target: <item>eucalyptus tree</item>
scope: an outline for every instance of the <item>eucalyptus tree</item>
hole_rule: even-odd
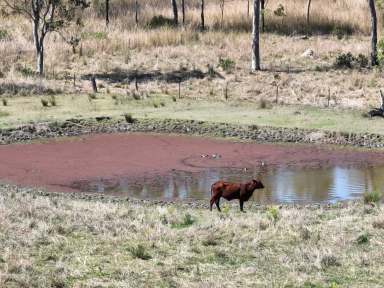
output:
[[[31,27],[36,54],[36,71],[39,75],[43,75],[44,71],[44,42],[48,33],[55,32],[59,32],[64,28],[68,26],[72,23],[79,24],[81,23],[81,10],[89,7],[89,3],[85,0],[0,0],[4,2],[7,7],[15,13],[22,15],[31,21]]]

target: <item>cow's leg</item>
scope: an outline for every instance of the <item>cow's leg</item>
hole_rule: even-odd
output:
[[[213,195],[210,201],[210,211],[212,211],[212,207],[215,202],[215,198]]]
[[[218,197],[215,202],[217,207],[218,211],[221,212],[220,205],[220,197]]]
[[[239,201],[240,201],[240,210],[241,212],[245,212],[243,209],[244,202],[241,198]]]

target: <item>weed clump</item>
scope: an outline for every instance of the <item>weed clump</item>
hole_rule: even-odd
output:
[[[3,98],[2,101],[3,106],[8,106],[8,102],[7,99]]]
[[[49,105],[49,103],[47,99],[41,99],[41,103],[43,107],[48,107]]]
[[[218,67],[222,68],[224,71],[228,72],[232,71],[235,66],[235,62],[232,59],[228,58],[220,58],[219,61]]]
[[[356,243],[360,245],[363,244],[369,243],[369,235],[366,233],[362,233],[364,234],[359,235],[356,240]]]
[[[146,251],[146,248],[141,244],[136,245],[138,246],[133,246],[128,249],[131,254],[134,258],[136,258],[144,260],[148,260],[152,258],[150,254]]]
[[[363,68],[368,67],[369,61],[368,63],[368,59],[365,55],[361,54],[360,53],[357,57],[355,56],[350,52],[346,53],[344,53],[340,54],[336,57],[334,65],[335,67],[340,69],[345,68],[351,69],[356,67],[357,68]]]
[[[167,26],[174,26],[174,20],[170,18],[165,17],[161,15],[156,16],[152,17],[150,21],[148,22],[147,26],[151,29]]]
[[[171,227],[174,228],[185,228],[190,226],[194,224],[196,220],[188,213],[186,214],[185,214],[181,222],[172,224]]]
[[[380,192],[376,191],[371,191],[373,192],[367,192],[363,194],[364,203],[367,204],[371,204],[376,203],[376,204],[380,202],[381,198],[382,197]]]
[[[277,207],[273,206],[268,208],[267,213],[268,217],[276,223],[279,218],[279,211]]]
[[[126,122],[131,124],[137,121],[136,120],[132,115],[133,114],[127,113],[125,115],[124,113],[124,117],[126,121]]]

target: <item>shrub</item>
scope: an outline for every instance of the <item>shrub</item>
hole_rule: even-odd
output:
[[[135,120],[132,115],[133,114],[128,113],[124,114],[124,117],[127,123],[132,123],[136,122],[136,118]]]
[[[48,100],[44,99],[41,99],[41,103],[43,107],[48,107],[49,105],[49,104]]]
[[[167,26],[173,26],[174,24],[174,20],[170,18],[165,17],[161,15],[156,16],[152,17],[150,21],[148,22],[147,26],[152,29]]]
[[[362,233],[364,234],[359,235],[357,239],[356,240],[357,244],[365,244],[369,242],[369,235],[366,233]]]
[[[128,249],[131,254],[134,258],[138,258],[144,260],[148,260],[152,258],[146,250],[144,246],[142,244],[138,244],[135,248],[135,246],[131,247]]]
[[[88,99],[91,103],[91,101],[97,99],[96,94],[90,93],[92,94],[88,94]]]
[[[224,71],[228,72],[232,70],[234,68],[235,64],[235,62],[229,58],[220,58],[219,61],[218,67],[221,67]]]
[[[3,106],[7,106],[8,104],[8,103],[7,99],[3,98],[2,101]]]
[[[362,54],[359,54],[355,60],[357,63],[359,67],[364,68],[369,66],[369,62],[368,57]]]
[[[275,223],[278,220],[279,216],[279,211],[277,207],[273,206],[271,207],[269,207],[267,211],[268,217],[270,217]]]
[[[0,29],[0,41],[2,40],[6,41],[4,40],[9,40],[11,39],[10,35],[8,31],[3,29]]]
[[[349,53],[344,53],[340,54],[336,57],[335,64],[336,67],[339,68],[352,68],[354,60],[354,55],[353,57],[352,53],[348,52]]]
[[[340,266],[340,264],[337,258],[333,255],[326,255],[322,257],[321,262],[322,267],[325,268],[333,266]]]
[[[24,77],[31,77],[35,75],[35,73],[33,69],[29,67],[26,66],[22,67],[18,66],[17,68],[16,66],[16,70],[21,73]]]
[[[372,203],[376,203],[380,202],[381,198],[381,193],[377,191],[373,191],[371,192],[367,192],[363,194],[364,203],[368,204]]]
[[[350,69],[354,67],[363,68],[368,67],[369,63],[368,59],[365,55],[361,54],[359,54],[356,58],[353,54],[349,52],[347,53],[343,53],[338,55],[335,60],[334,66],[337,68],[348,68]]]

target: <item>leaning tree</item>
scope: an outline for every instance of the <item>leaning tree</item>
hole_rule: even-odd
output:
[[[78,13],[83,9],[89,7],[87,0],[0,0],[4,2],[7,7],[15,13],[20,14],[31,20],[31,25],[36,55],[36,72],[41,76],[44,72],[44,42],[47,34],[54,31],[59,32],[64,28],[69,26],[72,23],[81,24],[81,13]]]

